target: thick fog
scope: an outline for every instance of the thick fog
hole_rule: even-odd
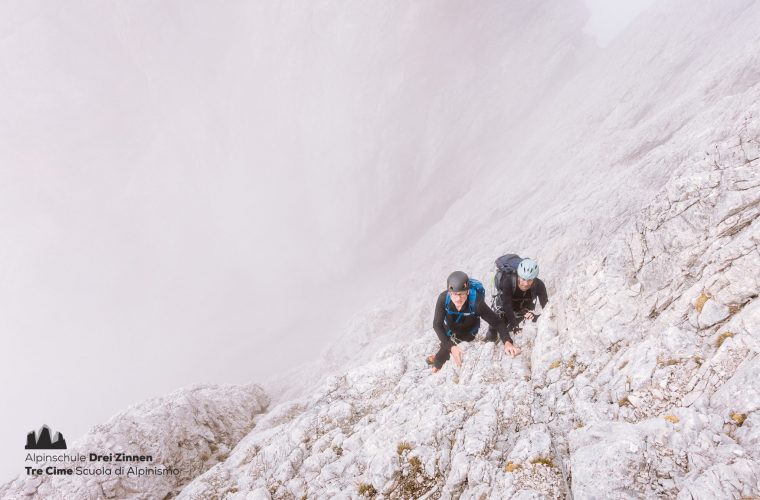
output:
[[[582,3],[524,2],[421,2],[224,2],[3,2],[0,18],[0,311],[5,449],[3,474],[18,473],[25,433],[46,423],[71,440],[131,403],[196,382],[257,382],[313,358],[335,337],[356,306],[372,299],[375,289],[394,280],[384,272],[486,170],[518,168],[508,163],[511,149],[521,137],[521,118],[572,74],[595,44],[584,31],[605,44],[639,12],[632,11],[610,31],[602,12],[591,16]]]

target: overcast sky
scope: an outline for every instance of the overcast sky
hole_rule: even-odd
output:
[[[497,55],[486,34],[466,45],[461,36],[490,17],[489,11],[473,12],[456,3],[387,4],[380,12],[374,3],[303,7],[296,2],[230,2],[223,7],[196,2],[51,3],[3,2],[0,20],[0,235],[0,303],[2,402],[8,409],[0,438],[5,450],[19,449],[27,431],[47,424],[71,440],[130,404],[196,382],[246,382],[260,380],[313,357],[372,291],[360,289],[405,240],[436,220],[467,182],[448,182],[468,157],[468,136],[476,125],[460,120],[462,105],[491,89],[481,85],[481,62]],[[628,2],[585,1],[593,13],[583,29],[606,44],[640,12]],[[503,17],[503,26],[491,20],[494,29],[523,30],[520,7],[488,6]],[[20,453],[0,456],[3,478],[21,470]],[[452,70],[467,66],[468,75]],[[561,29],[574,29],[570,19]]]

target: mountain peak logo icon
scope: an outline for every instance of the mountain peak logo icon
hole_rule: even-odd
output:
[[[66,442],[63,436],[60,432],[56,432],[53,439],[51,439],[51,433],[50,429],[47,425],[43,425],[39,432],[32,431],[27,434],[27,441],[25,449],[67,449]]]

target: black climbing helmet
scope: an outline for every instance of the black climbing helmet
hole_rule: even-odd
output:
[[[468,291],[470,287],[469,278],[467,274],[461,271],[455,271],[448,276],[447,283],[447,290],[451,292],[455,292]]]

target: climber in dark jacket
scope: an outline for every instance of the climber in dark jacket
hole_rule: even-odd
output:
[[[457,344],[462,341],[473,341],[478,331],[481,317],[499,333],[500,338],[504,343],[504,351],[514,357],[520,353],[520,349],[513,345],[509,332],[509,328],[485,302],[485,291],[479,281],[470,279],[464,272],[458,271],[451,274],[447,281],[447,290],[440,294],[436,303],[433,327],[441,343],[437,353],[428,357],[427,361],[432,367],[432,372],[436,373],[452,355],[457,366],[462,366],[461,351]]]
[[[540,303],[542,311],[548,302],[548,297],[545,284],[538,277],[538,265],[533,259],[525,258],[520,261],[515,273],[505,274],[498,286],[498,292],[494,301],[494,307],[498,315],[503,321],[507,322],[514,333],[520,333],[519,325],[523,320],[536,322],[539,316],[535,312],[536,302]],[[491,326],[485,339],[489,341],[496,341],[496,330]]]

